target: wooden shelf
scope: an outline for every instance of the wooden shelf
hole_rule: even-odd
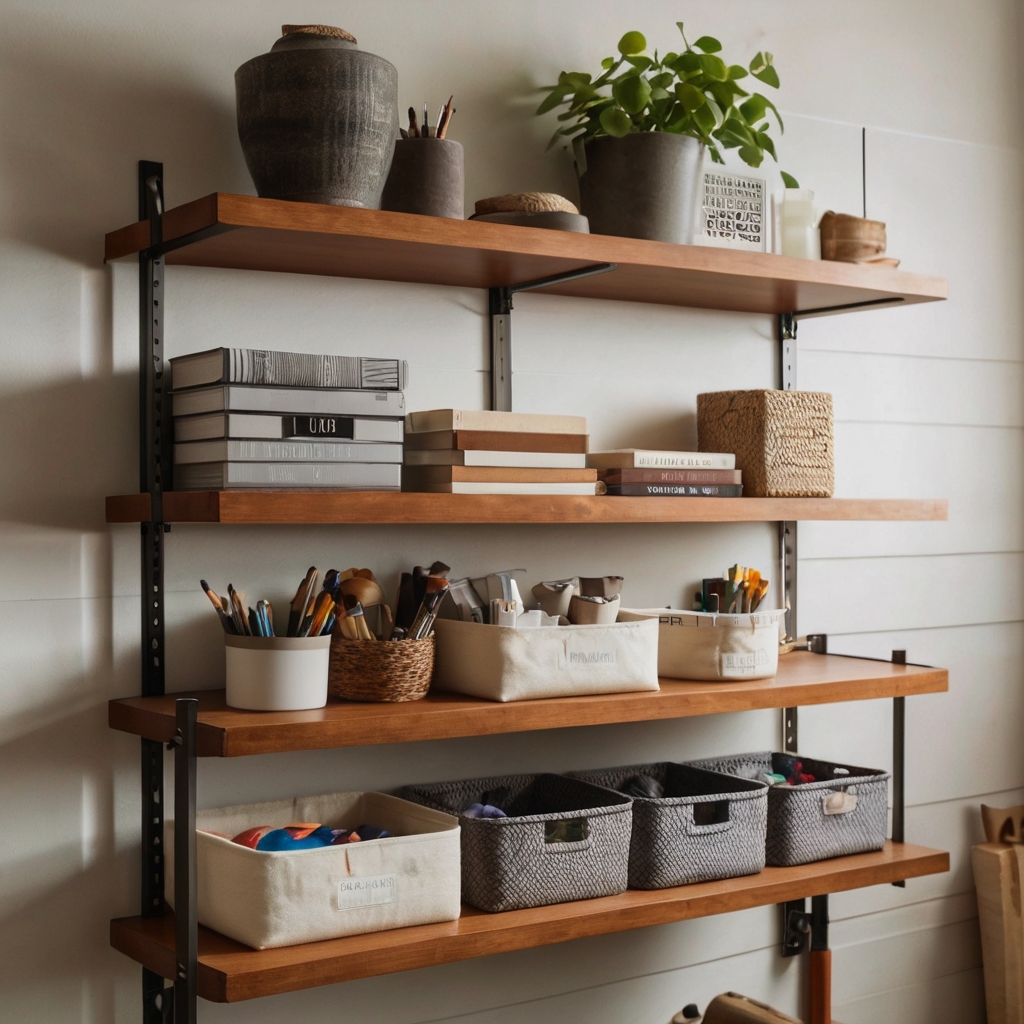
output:
[[[882,521],[946,521],[949,503],[944,499],[750,498],[680,498],[467,495],[372,491],[262,491],[198,491],[166,492],[163,497],[163,521],[186,523],[284,524],[530,524],[736,522],[832,520]],[[150,498],[147,493],[106,497],[107,523],[136,523],[150,519]]]
[[[398,704],[331,702],[323,709],[299,712],[249,712],[226,707],[223,689],[111,700],[108,715],[111,728],[167,743],[175,734],[175,699],[186,696],[199,698],[198,743],[200,756],[239,756],[288,751],[422,741],[561,728],[693,717],[712,714],[945,692],[948,688],[948,670],[804,652],[794,652],[781,658],[778,675],[774,679],[715,683],[662,679],[660,691],[542,699],[503,703],[433,691],[423,700]]]
[[[946,280],[894,270],[749,252],[367,210],[271,200],[217,193],[167,211],[163,221],[164,240],[181,245],[166,254],[167,264],[273,271],[480,288],[514,285],[603,263],[617,263],[615,272],[560,284],[545,290],[555,294],[773,314],[783,313],[840,312],[845,307],[918,303],[946,299]],[[137,222],[106,235],[105,260],[135,255],[149,244],[149,222]]]
[[[655,891],[630,890],[619,896],[490,915],[466,906],[459,921],[392,930],[257,952],[208,929],[199,928],[199,995],[211,1001],[231,1002],[569,941],[575,939],[697,918],[949,871],[949,853],[917,846],[888,843],[882,851],[839,858],[793,868],[767,868],[757,875]],[[111,945],[164,978],[174,977],[174,917],[170,914],[154,918],[128,918],[111,921]]]

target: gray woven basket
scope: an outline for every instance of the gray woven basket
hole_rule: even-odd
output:
[[[656,779],[664,788],[664,798],[650,799],[633,796],[633,820],[629,859],[629,887],[637,889],[657,889],[758,873],[765,867],[767,808],[767,786],[762,783],[685,765],[666,762],[574,773],[570,776],[618,791],[633,776],[642,775]]]
[[[458,816],[461,828],[462,895],[463,901],[490,913],[619,894],[626,890],[632,802],[628,797],[564,776],[546,774],[499,777],[406,787],[402,797]],[[507,818],[479,819],[462,816],[460,812],[472,803],[490,803],[506,811]]]
[[[889,772],[771,752],[757,752],[688,762],[693,766],[756,780],[762,773],[776,770],[782,758],[792,756],[800,757],[807,771],[823,781],[793,786],[774,786],[769,788],[766,863],[773,866],[793,866],[844,855],[879,850],[884,846],[887,829]],[[857,797],[856,807],[844,813],[826,814],[826,801],[837,791]]]

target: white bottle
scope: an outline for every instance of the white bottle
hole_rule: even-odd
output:
[[[781,240],[781,251],[783,255],[816,260],[820,259],[820,239],[814,202],[814,192],[806,189],[784,189],[783,200],[779,207],[778,223]]]

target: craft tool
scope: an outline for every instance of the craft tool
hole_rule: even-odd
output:
[[[409,136],[414,138],[419,137],[419,131],[417,123],[416,113],[414,108],[411,105],[408,110],[409,124]]]
[[[421,132],[422,136],[428,138],[430,137],[430,131],[428,123],[428,107],[426,102],[423,103],[423,120]]]
[[[216,610],[223,629],[226,633],[233,634],[237,634],[232,618],[227,612],[225,608],[227,602],[213,591],[205,580],[200,580],[201,586],[204,592]]]
[[[268,637],[274,637],[274,632],[272,618],[272,611],[269,601],[262,599],[256,604],[256,616],[261,628],[261,635]]]
[[[410,135],[406,129],[400,127],[400,134],[402,139],[409,139]]]
[[[348,599],[346,599],[346,610],[348,618],[353,624],[357,639],[371,640],[375,639],[367,625],[361,604],[357,601],[353,601],[352,605],[348,607]]]
[[[443,127],[439,131],[437,137],[442,139],[446,138],[447,132],[453,116],[456,111],[455,108],[451,107],[449,102],[449,107],[446,113],[445,119]]]
[[[420,639],[427,634],[432,626],[445,594],[450,586],[448,579],[438,576],[427,576],[425,582],[425,594],[413,622],[407,631],[410,639]]]
[[[315,586],[317,571],[312,565],[307,571],[294,596],[291,603],[287,632],[287,636],[296,636],[305,614],[305,610],[309,591]]]
[[[229,583],[228,588],[228,596],[230,603],[232,619],[236,630],[239,635],[252,635],[248,623],[243,597]]]
[[[335,601],[331,594],[327,592],[321,592],[317,598],[306,635],[313,637],[320,636],[329,616],[334,611]]]

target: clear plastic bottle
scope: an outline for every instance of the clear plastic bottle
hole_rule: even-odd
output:
[[[782,202],[778,206],[778,223],[781,242],[781,251],[783,255],[816,260],[820,259],[820,237],[814,201],[814,191],[805,189],[784,189]]]

